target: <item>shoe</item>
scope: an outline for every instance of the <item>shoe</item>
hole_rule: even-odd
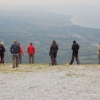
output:
[[[72,65],[70,62],[69,65]]]
[[[15,66],[11,67],[14,68],[15,68]]]

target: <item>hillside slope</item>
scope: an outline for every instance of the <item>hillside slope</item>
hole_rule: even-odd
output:
[[[6,64],[4,65],[0,65],[0,99],[3,100],[99,100],[100,98],[100,65],[95,64],[77,65],[60,65],[54,66],[43,64],[33,64],[35,65],[23,64],[18,67],[20,68],[12,68],[12,65],[10,64]]]

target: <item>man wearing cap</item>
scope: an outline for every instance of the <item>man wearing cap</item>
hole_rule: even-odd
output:
[[[75,56],[77,63],[78,64],[79,64],[78,53],[79,47],[78,42],[77,44],[75,40],[73,41],[72,50],[73,50],[72,54],[72,58],[70,64],[71,66],[73,64],[74,58]]]
[[[12,53],[12,56],[13,68],[18,67],[18,63],[19,53],[20,48],[17,42],[17,40],[14,40],[14,44],[12,44],[10,48],[10,52]]]

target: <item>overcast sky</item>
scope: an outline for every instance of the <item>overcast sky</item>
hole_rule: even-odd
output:
[[[100,21],[99,23],[100,15],[99,13],[100,9],[100,0],[0,0],[0,10],[4,10],[23,11],[27,12],[25,11],[45,11],[54,13],[63,14],[69,15],[73,15],[75,20],[75,23],[78,24],[86,26],[96,27],[95,26],[100,28]],[[89,21],[90,19],[90,23]]]
[[[34,7],[32,6],[37,7],[41,6],[45,7],[50,6],[48,7],[56,6],[54,7],[58,6],[56,7],[63,6],[95,6],[96,7],[100,5],[100,0],[0,0],[0,8],[3,9],[7,9],[15,7],[15,8],[23,6],[21,7]]]

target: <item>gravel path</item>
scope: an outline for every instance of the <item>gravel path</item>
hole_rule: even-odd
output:
[[[34,72],[24,72],[4,73],[0,73],[0,100],[100,100],[100,67],[86,67],[81,65],[79,66],[76,65],[76,66],[65,67],[61,69],[62,68],[51,68],[47,70],[43,70]]]

